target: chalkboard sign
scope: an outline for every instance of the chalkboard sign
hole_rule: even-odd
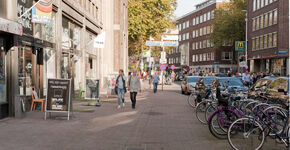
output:
[[[97,79],[86,79],[86,95],[85,99],[99,99],[99,80]]]
[[[48,79],[47,84],[47,92],[45,112],[45,120],[46,118],[46,112],[67,112],[68,114],[68,119],[69,121],[70,102],[71,81],[70,79]]]

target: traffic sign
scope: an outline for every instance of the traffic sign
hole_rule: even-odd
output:
[[[248,68],[244,67],[242,68],[244,72],[248,70],[246,69]]]
[[[235,50],[238,51],[245,51],[246,43],[245,41],[236,41],[235,44]]]
[[[166,70],[167,66],[165,64],[161,64],[160,67],[160,68],[162,71]]]
[[[247,69],[247,65],[246,61],[243,61],[239,63],[239,66],[242,67],[246,67]]]
[[[176,68],[175,65],[171,65],[170,69],[171,68],[173,70]]]

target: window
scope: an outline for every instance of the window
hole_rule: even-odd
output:
[[[207,14],[205,13],[203,17],[203,22],[206,22],[207,20]]]
[[[268,39],[267,35],[264,35],[264,47],[265,49],[268,48]]]
[[[203,30],[203,35],[206,35],[207,33],[206,27],[204,27]]]
[[[211,60],[214,60],[214,52],[212,52],[211,55]]]
[[[207,53],[207,61],[210,61],[211,59],[211,55],[210,57],[211,53]]]
[[[272,18],[273,15],[271,11],[269,14],[269,25],[270,27],[273,23],[273,16]]]
[[[253,38],[252,41],[252,50],[255,50],[255,45],[256,47],[255,42],[255,38]]]
[[[204,22],[203,21],[203,15],[201,15],[200,18],[200,23]]]
[[[203,48],[207,48],[207,40],[204,40],[203,43]]]
[[[260,0],[257,0],[257,8],[256,6],[257,10],[260,9]]]
[[[269,5],[268,4],[268,0],[265,0],[265,6]]]
[[[253,11],[257,10],[256,9],[256,0],[253,0]]]
[[[199,61],[203,61],[203,55],[201,54],[199,54]]]
[[[207,20],[210,20],[211,16],[210,12],[208,12],[207,15]]]
[[[183,24],[183,28],[181,29],[185,29],[186,27],[185,21]]]
[[[199,44],[200,43],[196,42],[196,49],[199,49]]]
[[[186,33],[186,39],[189,39],[189,33]]]
[[[181,24],[179,24],[179,28],[177,29],[181,30]]]
[[[196,24],[199,24],[199,17],[196,17]]]
[[[196,21],[194,17],[193,20],[193,27],[196,23]]]
[[[273,34],[273,47],[277,47],[277,32],[276,32],[274,33]]]
[[[201,40],[199,43],[200,49],[202,49],[203,48],[203,44]]]
[[[201,27],[200,29],[199,33],[200,31],[200,36],[203,36],[203,29]]]
[[[213,33],[214,27],[215,26],[211,25],[211,30],[210,28],[211,32],[209,33]]]
[[[185,40],[186,38],[184,33],[183,36],[182,40]]]
[[[260,19],[261,18],[257,17],[257,20],[256,23],[257,21],[256,30],[259,30],[260,24]]]
[[[211,13],[211,19],[214,19],[214,10],[212,10]]]
[[[261,29],[264,28],[264,23],[263,14],[260,18],[260,27]]]
[[[263,45],[264,47],[263,42],[263,36],[260,36],[260,49],[262,49],[264,48]]]
[[[197,55],[195,55],[195,61],[198,62],[199,60],[199,56]]]
[[[267,27],[268,25],[268,14],[267,12],[264,16],[265,24],[264,22],[264,27]]]
[[[255,18],[251,20],[253,21],[252,25],[252,31],[255,31],[256,25],[256,19]]]
[[[211,32],[211,27],[209,26],[207,26],[207,34],[210,34]]]
[[[181,41],[181,35],[179,35],[178,38],[179,41]]]
[[[208,48],[211,47],[210,40],[207,40],[207,46]]]
[[[192,55],[192,62],[195,62],[195,55]]]
[[[269,4],[271,4],[273,1],[274,0],[269,0]]]
[[[195,42],[193,42],[192,45],[192,50],[195,50],[196,49]]]
[[[186,24],[186,28],[190,27],[189,26],[189,21],[187,21]]]
[[[199,31],[197,29],[196,31],[196,37],[200,36],[199,35]]]
[[[194,30],[192,33],[192,38],[195,38],[196,37],[195,32]]]
[[[203,61],[206,61],[207,59],[207,54],[205,53],[203,53]]]
[[[257,36],[256,41],[256,49],[259,50],[260,48],[259,36],[258,38]]]
[[[277,24],[277,20],[278,14],[277,15],[277,10],[278,9],[274,10],[274,17],[273,24]]]
[[[222,52],[222,60],[232,60],[232,52]]]
[[[261,0],[261,8],[265,7],[264,6],[264,0]]]

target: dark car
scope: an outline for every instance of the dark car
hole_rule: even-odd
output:
[[[181,85],[181,90],[182,94],[189,94],[191,91],[196,90],[194,88],[200,77],[198,76],[186,76],[182,82]]]
[[[244,86],[244,85],[240,79],[235,77],[219,77],[218,80],[220,84],[220,88],[221,90],[225,90],[225,87],[222,85],[226,85],[227,89],[229,92],[233,92],[234,89],[238,91],[247,91],[248,89],[248,88]]]

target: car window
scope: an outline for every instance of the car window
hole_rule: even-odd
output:
[[[225,83],[229,81],[228,85],[231,86],[243,86],[243,83],[237,78],[221,78],[220,80],[219,78],[220,84],[221,84]]]
[[[194,82],[198,82],[198,79],[200,78],[196,77],[189,77],[188,79],[187,77],[187,82],[190,83]]]
[[[254,86],[254,88],[260,88],[265,85],[267,85],[271,83],[271,80],[263,79],[259,79],[261,80],[258,80]]]
[[[285,89],[283,90],[288,91],[288,84],[287,79],[281,78],[275,80],[269,85],[268,90],[270,91],[277,92],[279,88],[280,89]]]

